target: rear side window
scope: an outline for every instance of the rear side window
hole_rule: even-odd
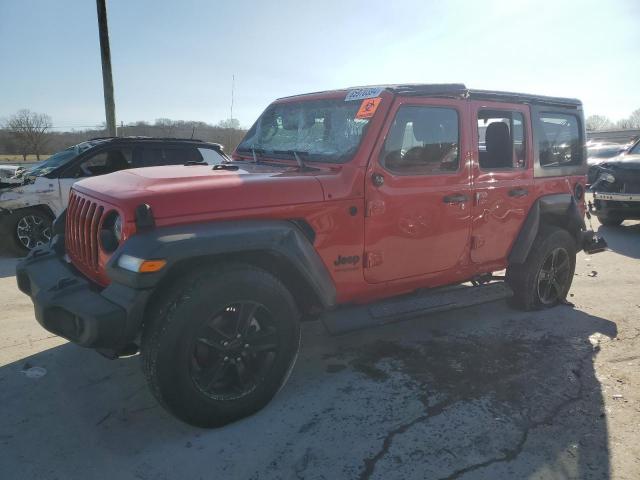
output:
[[[198,162],[202,162],[203,158],[200,152],[195,147],[191,146],[179,147],[181,146],[145,146],[142,150],[142,155],[138,158],[139,163],[137,167],[161,166],[170,165],[176,165],[183,164],[189,161]]]
[[[198,150],[202,157],[205,162],[211,165],[221,164],[225,162],[225,158],[219,153],[215,149],[209,148],[199,147]]]
[[[522,113],[513,111],[487,110],[479,110],[478,115],[478,138],[479,164],[482,170],[499,170],[524,168],[526,163],[526,146],[525,141],[524,118]]]
[[[559,167],[582,164],[583,159],[583,153],[580,124],[578,118],[572,114],[550,113],[544,112],[540,114],[540,128],[539,148],[540,166],[548,168]]]
[[[389,131],[381,155],[381,163],[388,170],[399,174],[418,175],[448,173],[457,171],[459,162],[459,139],[458,114],[456,110],[449,108],[418,106],[403,106],[398,111]]]

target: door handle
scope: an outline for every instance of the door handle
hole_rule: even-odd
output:
[[[452,204],[463,203],[467,201],[468,201],[468,196],[463,194],[450,194],[452,195],[447,195],[443,197],[443,202],[448,204]]]
[[[527,196],[528,194],[528,189],[524,188],[515,188],[508,191],[508,195],[512,197],[518,197]]]

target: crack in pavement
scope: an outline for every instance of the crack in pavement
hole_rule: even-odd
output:
[[[522,453],[531,431],[543,425],[551,424],[555,418],[569,405],[582,399],[584,395],[583,372],[586,362],[591,360],[593,354],[600,349],[594,348],[578,360],[579,368],[572,371],[578,382],[578,388],[577,393],[561,402],[543,418],[537,421],[532,421],[525,424],[521,437],[514,448],[503,451],[503,455],[457,470],[440,480],[456,480],[467,473],[484,468],[493,464],[513,461]],[[445,411],[448,407],[458,402],[458,399],[447,399],[427,408],[426,413],[388,432],[384,439],[382,447],[375,455],[364,460],[364,468],[359,476],[359,480],[369,480],[374,473],[377,463],[386,456],[396,436],[404,433],[413,426],[438,415]]]
[[[383,458],[388,452],[395,436],[403,433],[413,426],[429,418],[435,417],[445,411],[451,405],[459,400],[447,399],[432,406],[427,408],[426,413],[418,417],[407,423],[403,424],[387,433],[383,442],[382,448],[374,456],[364,460],[364,468],[359,477],[360,480],[368,480],[374,472],[377,462]]]
[[[503,456],[487,460],[487,461],[472,465],[456,471],[440,480],[454,480],[459,478],[465,474],[488,466],[496,463],[509,462],[515,460],[523,451],[530,432],[542,425],[548,425],[569,405],[582,399],[584,394],[584,385],[582,379],[582,374],[584,367],[584,363],[590,359],[593,352],[591,351],[579,361],[580,367],[578,370],[573,372],[578,381],[578,390],[576,395],[570,397],[556,406],[549,414],[542,419],[538,421],[531,422],[525,425],[522,435],[515,448],[505,451]]]

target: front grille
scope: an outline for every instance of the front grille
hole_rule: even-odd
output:
[[[75,264],[81,264],[82,267],[89,269],[95,272],[99,272],[99,231],[100,225],[104,212],[104,207],[98,204],[90,199],[83,197],[72,191],[70,197],[69,204],[67,210],[65,234],[65,242],[67,253]]]

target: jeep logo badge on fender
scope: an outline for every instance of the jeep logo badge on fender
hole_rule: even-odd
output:
[[[346,256],[346,257],[339,255],[337,259],[334,261],[334,265],[337,267],[348,265],[354,266],[357,265],[360,259],[360,256]]]

